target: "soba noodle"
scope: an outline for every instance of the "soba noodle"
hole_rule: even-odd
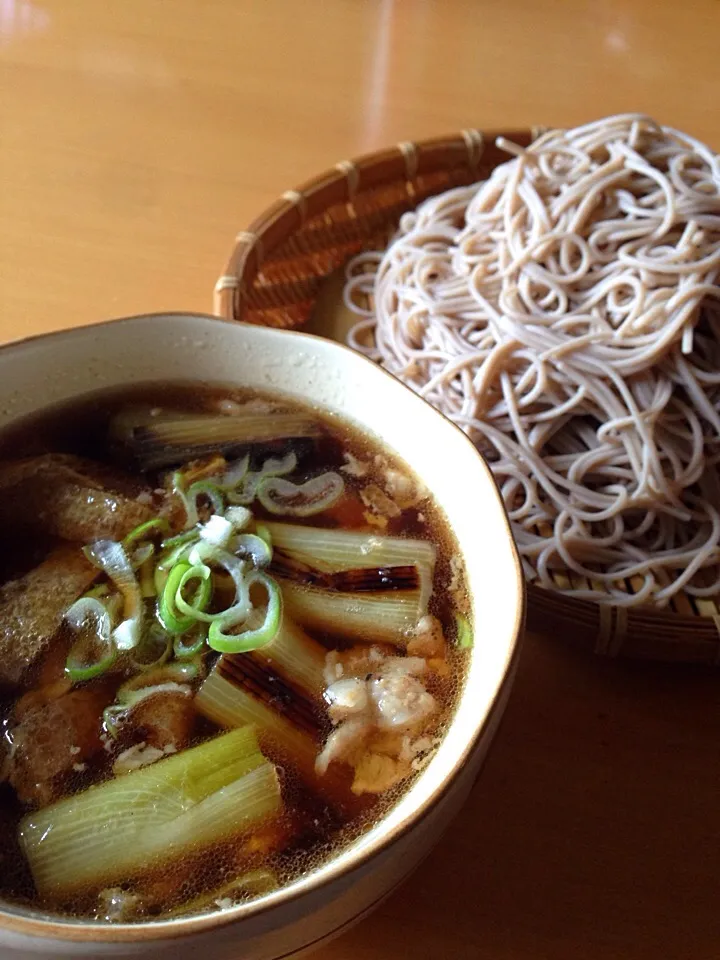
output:
[[[640,115],[627,115],[541,136],[527,150],[502,142],[515,158],[495,169],[487,181],[438,195],[402,218],[398,233],[385,252],[363,253],[349,265],[345,301],[364,318],[352,329],[350,344],[373,356],[466,430],[489,460],[507,506],[529,578],[556,590],[563,570],[567,591],[578,597],[628,605],[651,601],[662,606],[681,590],[700,599],[720,591],[720,495],[715,469],[720,457],[720,315],[715,302],[720,261],[720,161],[705,145]]]

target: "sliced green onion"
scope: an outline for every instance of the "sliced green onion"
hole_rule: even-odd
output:
[[[257,489],[257,499],[270,512],[274,514],[308,517],[320,513],[332,506],[343,494],[345,487],[344,479],[337,473],[328,472],[299,485],[283,478],[271,477],[262,480]]]
[[[240,634],[228,634],[223,631],[242,622],[230,614],[213,622],[210,626],[208,637],[208,643],[211,648],[222,653],[246,653],[260,648],[273,640],[279,630],[282,616],[282,599],[279,587],[271,578],[261,572],[254,572],[246,578],[248,593],[252,586],[259,585],[265,589],[268,599],[264,621],[258,628],[245,631]]]
[[[209,500],[214,513],[222,514],[225,508],[225,500],[223,492],[216,483],[206,480],[200,480],[193,483],[185,491],[183,476],[180,471],[176,471],[172,476],[171,486],[173,491],[182,501],[186,514],[186,531],[190,531],[199,524],[198,503],[199,497],[204,496]]]
[[[105,673],[113,664],[117,656],[117,649],[112,637],[112,621],[107,609],[98,598],[84,597],[75,602],[65,613],[64,619],[79,636],[73,645],[66,660],[65,671],[73,682],[81,682],[93,679]]]
[[[206,614],[204,611],[208,604],[212,593],[212,571],[205,563],[199,563],[187,568],[183,573],[180,579],[175,593],[174,602],[175,608],[181,613],[194,620],[199,620],[205,622],[212,622],[219,614]],[[200,581],[192,603],[188,603],[183,594],[184,587],[193,580]]]
[[[266,460],[257,475],[262,477],[277,476],[284,476],[294,471],[297,467],[298,462],[297,455],[291,451],[282,457],[276,458],[270,458]]]
[[[166,534],[169,530],[169,524],[166,518],[162,517],[157,517],[142,523],[135,528],[126,536],[122,542],[123,547],[126,551],[134,544],[149,537],[162,533]]]
[[[225,549],[234,533],[234,528],[232,522],[224,516],[216,513],[211,516],[208,521],[200,527],[200,539],[213,545]]]
[[[151,557],[140,567],[139,573],[140,575],[140,588],[143,599],[155,598],[158,592],[156,587],[155,578],[155,567]]]
[[[183,574],[191,567],[188,563],[178,562],[170,571],[159,601],[158,616],[163,627],[172,634],[181,634],[190,628],[194,622],[193,618],[177,616],[175,609],[174,599]]]
[[[102,583],[94,586],[86,592],[84,596],[87,598],[104,598],[108,596],[109,590],[107,583]]]
[[[126,681],[118,690],[116,702],[103,711],[103,727],[106,733],[115,739],[120,735],[122,725],[129,716],[133,708],[146,699],[157,694],[170,693],[191,696],[192,690],[188,684],[201,674],[195,662],[185,664],[170,664]]]
[[[193,545],[193,541],[197,539],[197,531],[193,531],[193,537],[191,541],[180,543],[168,550],[156,563],[153,577],[154,581],[155,592],[157,596],[162,596],[168,577],[169,571],[174,567],[176,563],[182,560],[186,560],[188,554],[191,550]]]
[[[145,565],[150,558],[154,555],[155,549],[153,543],[143,543],[127,555],[132,567],[136,571]]]
[[[162,666],[168,659],[172,651],[172,637],[157,623],[153,623],[145,632],[139,644],[132,653],[132,661],[141,671],[151,671]]]
[[[248,565],[230,552],[201,541],[192,548],[189,554],[188,559],[191,564],[208,563],[215,563],[227,571],[230,575],[238,588],[243,581],[244,574]]]
[[[83,549],[86,557],[96,566],[105,572],[118,588],[123,597],[125,619],[115,630],[113,636],[119,650],[128,650],[136,646],[140,638],[142,614],[142,599],[140,589],[130,562],[121,544],[110,540],[100,540]]]
[[[258,471],[248,474],[236,488],[228,493],[228,501],[232,504],[242,504],[247,505],[253,502],[257,493],[258,486],[264,478],[284,476],[294,471],[297,466],[297,456],[293,451],[281,458],[269,458]]]
[[[156,565],[153,574],[153,579],[155,594],[158,597],[162,596],[168,577],[168,570],[162,568]]]
[[[177,535],[163,540],[160,547],[164,550],[174,549],[194,541],[198,538],[199,534],[198,529],[190,529],[192,530],[187,530]]]
[[[155,684],[148,685],[131,690],[126,690],[122,695],[118,692],[118,705],[130,710],[141,702],[157,694],[168,693],[180,694],[186,696],[192,696],[192,689],[186,684],[176,682],[176,681],[169,680]]]
[[[102,725],[104,732],[108,734],[112,739],[116,739],[120,734],[120,729],[124,718],[127,714],[129,708],[125,705],[114,704],[104,709],[102,716]]]
[[[212,562],[223,568],[231,577],[235,585],[236,595],[234,604],[221,613],[223,620],[231,619],[235,622],[242,622],[247,619],[252,609],[249,594],[249,588],[245,577],[247,566],[245,561],[237,558],[232,554],[201,541],[191,550],[189,559],[192,564],[199,564]]]
[[[209,601],[212,589],[212,583],[209,577],[205,579],[199,577],[194,567],[185,562],[178,562],[171,570],[160,598],[158,614],[162,624],[168,632],[178,636],[190,629],[196,621],[196,611],[202,611]],[[194,601],[193,614],[182,616],[177,608],[177,600],[183,585],[190,579],[200,579],[198,590]],[[184,580],[186,574],[191,571],[195,572]]]
[[[229,506],[226,510],[224,516],[232,525],[235,532],[239,532],[249,525],[252,520],[252,512],[246,507],[237,505],[235,506]]]
[[[239,902],[243,902],[278,889],[279,885],[278,879],[274,872],[267,868],[262,867],[247,873],[176,907],[163,914],[167,918],[185,914],[191,914],[213,910],[224,910],[236,906]]]
[[[76,643],[72,648],[66,661],[65,672],[74,684],[84,682],[97,678],[107,672],[113,665],[117,657],[117,650],[112,642],[101,658],[90,664],[87,660],[87,645],[83,643]]]
[[[123,608],[123,598],[119,593],[115,592],[101,599],[110,616],[113,623],[117,623],[121,619]]]
[[[249,453],[242,458],[229,465],[221,476],[214,478],[214,482],[224,491],[231,491],[241,483],[245,477],[248,471],[250,460]]]
[[[473,632],[468,619],[458,613],[455,618],[456,622],[457,638],[457,644],[460,648],[467,649],[472,648],[474,640],[473,636]]]
[[[225,507],[225,501],[222,490],[214,483],[205,480],[201,480],[193,483],[189,488],[187,492],[188,499],[194,500],[196,515],[197,513],[197,502],[200,496],[205,496],[211,504],[213,512],[217,514],[223,514]]]
[[[204,624],[198,623],[192,630],[181,636],[176,636],[173,641],[173,649],[175,657],[179,660],[188,660],[197,657],[202,651],[206,644],[207,638],[207,628]]]
[[[230,546],[233,553],[241,558],[248,558],[256,568],[267,567],[272,560],[272,552],[271,548],[265,540],[256,534],[242,534],[237,536],[231,541]]]
[[[141,636],[141,617],[139,614],[138,617],[125,619],[115,629],[113,633],[113,638],[119,651],[128,651],[134,649],[137,645]]]

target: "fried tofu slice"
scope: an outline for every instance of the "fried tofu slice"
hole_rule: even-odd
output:
[[[0,467],[0,525],[7,530],[27,529],[53,535],[68,540],[85,543],[102,538],[121,539],[136,526],[155,515],[151,491],[142,488],[120,474],[92,461],[66,454],[47,454],[37,457],[7,462]]]
[[[46,653],[60,626],[65,611],[96,579],[100,573],[86,558],[77,546],[63,544],[55,549],[42,563],[21,577],[5,583],[0,589],[0,688],[15,690],[23,686],[33,668]]]

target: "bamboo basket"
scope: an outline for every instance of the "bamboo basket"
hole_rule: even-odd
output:
[[[384,248],[401,215],[435,193],[483,179],[508,156],[494,145],[498,135],[526,147],[541,130],[487,133],[468,129],[455,136],[405,144],[340,164],[298,188],[289,191],[236,237],[235,247],[215,289],[215,313],[227,319],[284,328],[300,328],[309,323],[328,281],[348,260],[362,250]],[[528,581],[528,624],[531,629],[551,631],[600,655],[720,665],[720,609],[714,600],[697,600],[681,593],[664,611],[648,606],[626,608],[573,599]],[[554,576],[559,589],[569,578],[559,572]]]

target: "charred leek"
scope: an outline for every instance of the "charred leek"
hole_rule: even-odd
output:
[[[420,599],[421,617],[426,612],[432,589],[437,553],[435,545],[426,540],[383,536],[371,533],[330,529],[294,524],[274,522],[266,524],[275,549],[280,553],[307,564],[316,569],[330,573],[359,569],[381,569],[414,566],[418,572],[421,595]]]
[[[407,632],[415,627],[427,610],[422,589],[399,592],[355,593],[339,592],[301,585],[279,578],[285,604],[291,617],[307,628],[330,634],[341,634],[346,637],[368,642],[384,640],[399,646],[405,646]]]
[[[277,412],[266,414],[242,410],[233,416],[220,416],[208,414],[191,414],[168,410],[154,417],[146,407],[124,409],[111,423],[111,434],[116,444],[145,471],[190,461],[219,451],[225,453],[250,447],[265,446],[276,441],[317,437],[321,432],[316,420],[306,414]]]
[[[313,700],[321,701],[325,688],[324,671],[326,652],[325,648],[313,639],[285,614],[280,627],[272,642],[254,651],[250,656],[259,663],[266,664],[285,681]]]
[[[259,698],[222,673],[217,664],[201,687],[194,700],[197,710],[217,724],[226,728],[241,727],[250,724],[255,728],[264,751],[295,767],[303,779],[315,790],[337,803],[346,803],[349,799],[346,782],[331,768],[325,776],[321,777],[316,773],[315,762],[320,750],[313,737]]]

